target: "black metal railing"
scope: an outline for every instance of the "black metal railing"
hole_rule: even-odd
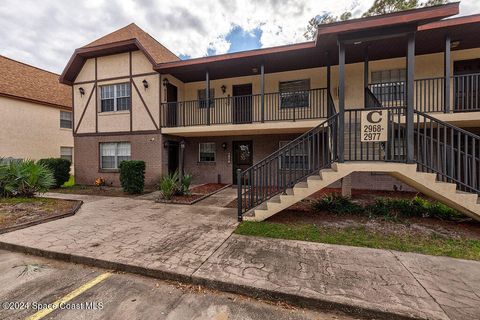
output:
[[[160,107],[161,127],[173,127],[226,124],[241,124],[246,123],[287,120],[291,121],[323,118],[327,118],[328,114],[328,96],[326,88],[321,88],[303,91],[266,93],[262,96],[261,94],[216,98],[212,98],[208,104],[206,100],[197,100],[162,103]]]
[[[383,108],[383,106],[381,103],[369,88],[365,88],[364,92],[365,96],[365,108],[369,109],[376,108]]]
[[[453,90],[454,94],[453,98],[454,104],[454,112],[480,111],[480,106],[479,102],[480,96],[480,87],[479,89],[480,74],[469,74],[467,75],[457,75],[453,77]]]
[[[378,108],[369,110],[378,110],[383,113],[376,115],[376,118],[386,117],[387,121],[387,132],[381,132],[381,125],[370,125],[366,128],[361,129],[361,116],[365,109],[359,109],[345,110],[344,141],[344,157],[345,161],[381,161],[402,162],[406,162],[406,146],[405,107],[391,107],[389,108]],[[370,140],[378,140],[378,136],[383,135],[387,138],[387,142],[369,141]]]
[[[310,130],[244,171],[237,170],[238,212],[238,218],[240,222],[244,213],[278,194],[285,193],[288,188],[292,188],[296,184],[314,173],[319,174],[319,170],[329,167],[332,163],[338,159],[337,154],[336,142],[338,114],[334,114],[319,125]]]
[[[415,111],[415,129],[414,127],[415,158],[420,171],[436,173],[438,180],[457,184],[457,188],[463,191],[476,193],[480,195],[480,137],[476,135],[447,123],[439,120],[423,112]]]

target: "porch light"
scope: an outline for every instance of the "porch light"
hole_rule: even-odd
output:
[[[79,89],[79,93],[81,94],[82,97],[85,93],[85,91],[83,87],[80,87]]]
[[[147,89],[149,85],[147,80],[145,78],[142,82],[145,89]]]
[[[452,41],[450,45],[451,48],[455,48],[459,47],[460,43],[460,41],[456,40],[457,41]]]
[[[225,141],[224,144],[223,142],[221,146],[223,150],[226,150],[227,148],[227,144]]]
[[[181,140],[180,143],[180,147],[181,149],[185,149],[186,144],[185,140]]]
[[[256,68],[252,68],[252,72],[256,74],[257,72],[258,74],[258,68],[254,67]]]
[[[226,86],[224,85],[222,85],[221,88],[223,94],[227,93],[226,92]]]
[[[166,77],[163,81],[163,86],[166,87],[169,83],[169,81]]]
[[[166,150],[169,146],[169,141],[165,141],[163,145]]]

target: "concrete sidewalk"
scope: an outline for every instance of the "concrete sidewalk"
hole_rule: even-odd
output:
[[[240,236],[232,234],[236,226],[235,210],[211,206],[190,206],[157,204],[150,201],[125,198],[85,197],[85,204],[75,216],[6,234],[0,236],[0,248],[24,252],[76,262],[163,278],[198,283],[212,288],[274,299],[282,299],[301,305],[346,311],[356,315],[378,318],[462,319],[480,319],[480,262],[382,250]]]

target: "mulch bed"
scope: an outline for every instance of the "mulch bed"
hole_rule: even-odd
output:
[[[131,197],[129,198],[135,197],[140,195],[136,194],[131,194],[123,192],[122,188],[120,187],[104,186],[102,187],[86,185],[76,185],[71,187],[63,187],[55,189],[51,189],[50,192],[70,194],[91,195],[101,196],[122,197]],[[145,189],[142,194],[153,193],[154,189],[150,187]]]
[[[77,212],[83,201],[46,198],[0,198],[0,234],[28,227],[42,223],[70,216]]]
[[[170,200],[157,199],[158,202],[176,204],[186,204],[190,205],[195,203],[211,195],[228,186],[228,184],[208,183],[190,189],[190,195],[175,196]]]

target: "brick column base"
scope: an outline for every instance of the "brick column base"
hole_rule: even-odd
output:
[[[341,192],[342,196],[347,197],[351,197],[352,195],[352,178],[351,174],[341,179]]]

